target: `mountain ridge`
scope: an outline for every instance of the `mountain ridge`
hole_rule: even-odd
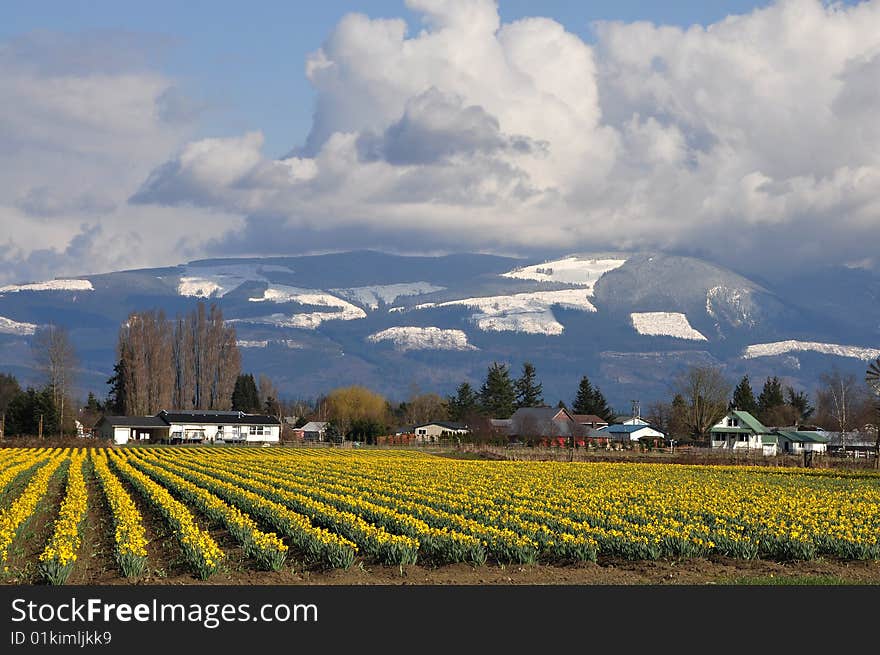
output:
[[[7,285],[0,290],[0,369],[14,369],[30,384],[39,380],[29,356],[30,328],[53,322],[68,329],[82,361],[80,388],[102,394],[112,368],[119,325],[130,312],[161,308],[171,317],[203,301],[218,303],[237,330],[245,370],[269,374],[285,396],[309,398],[344,384],[361,383],[401,400],[415,388],[449,394],[464,379],[478,386],[489,362],[508,361],[515,376],[524,360],[533,361],[544,384],[547,402],[571,401],[581,375],[587,375],[620,407],[637,397],[646,402],[669,395],[669,381],[681,367],[704,361],[722,367],[729,378],[778,374],[797,388],[812,389],[821,372],[834,366],[854,372],[864,368],[864,357],[880,346],[880,310],[864,301],[875,296],[880,285],[873,276],[828,268],[823,278],[815,268],[800,278],[791,275],[776,285],[766,279],[759,282],[708,260],[658,252],[586,252],[544,259],[465,253],[437,256],[408,256],[365,250],[313,255],[201,259],[178,265],[67,277],[58,282]],[[803,280],[811,280],[824,294],[811,296]]]

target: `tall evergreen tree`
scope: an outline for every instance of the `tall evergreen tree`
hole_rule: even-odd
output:
[[[745,375],[733,391],[732,408],[738,410],[745,411],[755,416],[758,414],[758,405],[751,387],[748,375]]]
[[[791,386],[786,388],[786,404],[792,407],[795,411],[798,422],[808,421],[814,413],[815,408],[810,402],[808,395],[803,391],[796,392]]]
[[[537,381],[535,367],[530,361],[523,364],[522,375],[515,381],[516,401],[517,408],[526,407],[537,407],[542,406],[544,402],[542,394],[542,383]]]
[[[515,411],[516,394],[513,382],[510,378],[508,366],[502,363],[494,362],[488,369],[486,378],[480,390],[480,403],[484,412],[493,418],[509,418]]]
[[[606,399],[598,386],[593,386],[594,396],[594,411],[590,412],[610,423],[614,420],[615,415],[614,411],[607,402]]]
[[[248,413],[253,413],[261,411],[261,406],[260,399],[255,380],[252,374],[239,374],[236,379],[231,399],[232,409]]]
[[[594,399],[594,390],[587,376],[583,376],[580,382],[576,397],[572,407],[573,412],[580,414],[592,414],[593,403]]]
[[[773,376],[766,379],[761,392],[757,400],[758,410],[760,417],[766,417],[774,409],[785,404],[781,382],[777,376]],[[762,422],[765,419],[761,418]]]
[[[574,413],[581,414],[590,414],[595,415],[610,423],[614,417],[614,413],[608,404],[604,396],[599,388],[591,384],[587,376],[583,376],[580,382],[577,394],[572,409]]]
[[[479,411],[479,396],[473,389],[469,383],[465,381],[458,386],[455,396],[448,396],[448,411],[450,420],[458,422],[462,421]]]
[[[125,358],[120,358],[118,362],[114,365],[114,375],[106,381],[110,388],[105,405],[105,410],[112,415],[124,415],[126,412],[127,400],[127,386],[126,381],[128,377],[126,369],[126,362]]]

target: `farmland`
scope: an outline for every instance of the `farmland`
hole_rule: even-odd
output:
[[[0,562],[6,583],[92,584],[158,582],[201,583],[393,582],[409,576],[430,582],[656,582],[650,572],[705,570],[734,577],[794,571],[820,577],[854,570],[863,581],[880,582],[880,475],[870,472],[751,467],[612,463],[476,461],[446,459],[412,451],[320,449],[254,449],[216,446],[201,448],[152,447],[115,449],[0,448]]]

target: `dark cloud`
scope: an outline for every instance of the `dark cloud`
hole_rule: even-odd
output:
[[[391,125],[381,135],[363,134],[358,141],[358,147],[362,158],[368,161],[382,160],[395,165],[423,165],[444,162],[456,156],[490,155],[502,151],[512,151],[522,154],[530,154],[548,147],[546,142],[537,142],[525,136],[509,136],[502,133],[498,119],[478,105],[465,106],[463,98],[432,88],[410,100],[401,119]]]

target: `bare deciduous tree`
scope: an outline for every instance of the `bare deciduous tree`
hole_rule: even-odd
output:
[[[847,435],[856,425],[856,409],[861,400],[855,374],[844,374],[835,367],[831,371],[820,376],[821,386],[817,392],[818,414],[822,422],[838,431],[841,439],[841,443],[845,452]]]
[[[65,397],[69,392],[72,385],[76,363],[76,357],[74,349],[67,332],[64,328],[51,324],[37,332],[32,343],[33,352],[37,365],[46,377],[47,385],[51,390],[53,401],[59,412],[59,433],[63,436]]]
[[[125,377],[126,414],[152,414],[164,408],[221,410],[230,408],[233,388],[240,369],[240,358],[234,328],[224,323],[221,310],[213,304],[207,313],[201,302],[196,310],[172,323],[161,310],[132,313],[120,329],[118,355]]]
[[[732,386],[719,369],[710,366],[690,367],[678,375],[673,384],[675,393],[680,394],[685,402],[683,419],[688,430],[693,437],[706,440],[712,426],[726,414]]]
[[[426,393],[422,394],[414,394],[405,404],[405,409],[403,415],[404,422],[408,424],[421,424],[430,421],[444,421],[448,419],[448,405],[446,399],[435,393]]]

